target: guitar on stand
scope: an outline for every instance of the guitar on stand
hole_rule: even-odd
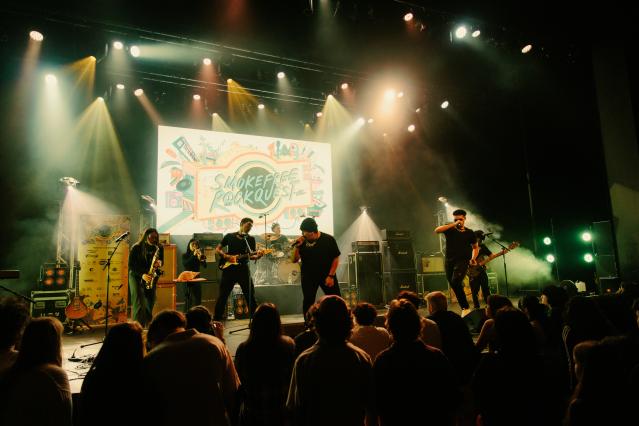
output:
[[[518,242],[512,242],[508,247],[504,249],[497,253],[492,254],[479,262],[475,265],[470,265],[467,271],[467,275],[471,280],[475,278],[479,275],[486,270],[486,264],[498,257],[503,255],[519,247],[520,243]]]
[[[79,286],[78,277],[79,267],[77,266],[73,268],[73,277],[72,281],[74,285],[74,296],[68,305],[65,309],[65,314],[68,321],[70,321],[72,330],[72,334],[75,334],[78,325],[77,322],[80,322],[90,330],[93,328],[83,319],[89,314],[89,310],[84,301],[85,296],[81,296],[79,293]]]

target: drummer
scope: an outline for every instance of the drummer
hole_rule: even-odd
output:
[[[268,241],[271,248],[276,252],[286,252],[290,247],[290,243],[286,236],[281,234],[281,226],[276,222],[272,224],[271,229],[273,233],[267,236]]]

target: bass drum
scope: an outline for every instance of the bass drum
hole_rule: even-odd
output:
[[[282,283],[295,284],[301,284],[301,276],[300,267],[299,263],[293,263],[286,261],[279,263],[277,273],[278,278]]]

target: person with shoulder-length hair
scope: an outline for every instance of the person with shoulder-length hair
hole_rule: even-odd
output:
[[[117,324],[110,329],[91,367],[86,375],[82,384],[80,406],[76,411],[79,417],[74,424],[79,425],[106,425],[112,423],[112,419],[107,416],[96,416],[95,413],[100,413],[104,408],[106,403],[115,395],[119,395],[119,398],[128,399],[125,395],[135,398],[131,391],[132,387],[125,385],[125,381],[114,379],[119,377],[130,383],[137,383],[140,379],[140,370],[145,352],[141,326],[138,322]]]
[[[191,238],[188,244],[185,252],[182,256],[183,267],[185,271],[200,272],[200,268],[207,268],[207,259],[202,249],[201,249],[199,240],[195,238]],[[185,290],[185,310],[187,311],[192,307],[201,305],[202,289],[200,282],[187,282]]]
[[[163,249],[159,242],[159,236],[158,231],[154,228],[148,228],[144,232],[139,240],[131,247],[128,264],[129,272],[129,289],[131,297],[132,311],[132,315],[134,320],[140,323],[143,327],[147,327],[152,318],[152,313],[156,298],[156,289],[153,275],[149,273],[152,267],[157,269],[162,265],[163,259]]]
[[[282,335],[282,327],[279,313],[275,305],[271,303],[263,303],[256,310],[251,324],[249,338],[238,346],[235,357],[235,364],[241,383],[240,393],[242,397],[240,412],[239,424],[243,426],[254,425],[281,425],[286,424],[285,406],[295,355],[295,343],[290,337]]]
[[[62,369],[61,338],[63,327],[58,319],[50,317],[34,318],[25,328],[16,362],[3,379],[0,385],[0,424],[7,425],[70,426],[72,422],[72,402],[70,386],[66,372]]]

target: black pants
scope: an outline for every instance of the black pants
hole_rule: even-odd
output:
[[[319,286],[321,287],[325,295],[337,295],[341,297],[338,281],[336,279],[332,287],[328,287],[325,282],[326,276],[320,277],[308,277],[302,274],[301,283],[303,294],[303,315],[306,316],[306,314],[315,301],[316,294]]]
[[[195,306],[201,305],[202,294],[202,290],[201,283],[197,282],[190,282],[186,284],[185,291],[185,311],[187,311],[191,308]]]
[[[468,309],[469,305],[463,288],[463,281],[469,265],[469,259],[457,260],[453,259],[451,260],[447,259],[445,265],[447,279],[456,296],[459,304],[462,309]]]
[[[131,298],[132,312],[133,319],[141,324],[145,329],[151,321],[153,309],[156,299],[156,287],[154,286],[150,289],[146,289],[146,283],[142,280],[142,276],[138,277],[131,273],[129,275],[129,289]]]
[[[481,289],[483,298],[485,303],[487,303],[487,299],[490,293],[488,282],[488,277],[486,271],[483,271],[473,279],[470,280],[470,285],[472,293],[474,308],[480,308],[478,297],[479,290]]]
[[[222,273],[219,295],[215,307],[214,320],[223,321],[224,312],[228,298],[235,284],[239,284],[246,299],[249,306],[251,317],[256,308],[255,291],[249,269],[247,265],[242,265],[238,266],[232,266],[224,270]]]

